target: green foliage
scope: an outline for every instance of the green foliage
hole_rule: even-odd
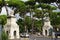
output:
[[[34,25],[39,32],[43,31],[41,30],[42,26],[42,21],[40,20],[35,20],[34,23]]]
[[[24,28],[25,30],[24,25],[24,21],[21,19],[20,18],[17,22],[17,23],[19,26],[19,30],[21,33],[24,32]]]
[[[43,3],[42,2],[40,6],[42,6],[40,7],[44,9],[48,7],[48,5]]]
[[[52,3],[57,1],[55,0],[36,0],[34,1],[41,3],[39,2],[44,3]]]
[[[29,0],[25,2],[25,5],[29,7],[29,9],[34,9],[35,8],[34,4],[35,6],[35,0]]]
[[[24,3],[27,5],[31,5],[31,6],[35,5],[35,0],[30,0]]]
[[[40,5],[38,4],[39,5],[35,4],[34,7],[36,8],[40,8]]]
[[[34,11],[36,13],[32,16],[39,18],[40,18],[44,15],[42,15],[42,10],[38,10],[38,9]]]
[[[54,10],[58,9],[56,8],[58,7],[52,6],[50,5],[45,3],[41,3],[40,6],[42,9]]]
[[[43,3],[51,3],[56,2],[56,0],[42,0]]]
[[[18,26],[19,24],[20,32],[24,32],[25,26],[24,28],[25,24],[27,28],[30,32],[31,26],[31,21],[30,17],[25,17],[24,19],[26,20],[24,21],[21,19],[20,18],[17,22]]]
[[[50,10],[56,10],[57,8],[58,7],[52,6],[51,5]]]
[[[0,5],[2,5],[2,0],[0,0]]]
[[[30,17],[28,16],[26,16],[25,19],[25,23],[27,27],[27,28],[29,32],[32,27],[31,26],[32,21]]]
[[[0,15],[0,24],[5,25],[7,22],[7,16],[5,15]]]
[[[24,32],[25,27],[24,27],[26,24],[27,29],[29,32],[32,27],[31,24],[32,26],[31,22],[32,24],[31,18],[27,16],[25,18],[25,22],[21,19],[18,20],[17,24],[19,25],[20,31],[20,32]],[[34,26],[36,29],[34,30],[39,30],[37,31],[41,32],[42,25],[42,21],[41,20],[37,21],[39,20],[34,20]],[[24,25],[24,24],[25,24],[25,25]]]
[[[44,15],[45,12],[48,12],[51,13],[52,10],[55,10],[56,8],[55,6],[51,6],[50,4],[47,4],[47,3],[55,2],[55,0],[28,0],[29,1],[24,2],[20,0],[9,0],[9,1],[6,1],[6,3],[8,3],[8,5],[9,7],[16,7],[17,8],[17,10],[15,10],[15,14],[16,12],[19,12],[21,16],[21,15],[24,16],[26,14],[26,12],[29,12],[32,13],[32,11],[34,11],[35,12],[35,15],[33,15],[33,17],[42,18]],[[24,27],[25,25],[24,24],[26,24],[28,30],[29,29],[30,30],[32,21],[30,17],[26,17],[24,18],[25,20],[25,22],[22,19],[20,19],[17,22],[18,25],[19,25],[19,28],[20,28],[20,32],[24,32],[25,27]],[[59,19],[60,20],[60,16],[58,18],[57,15],[59,15],[60,13],[52,13],[52,14],[50,14],[50,18],[51,18],[52,25],[55,25],[60,23]],[[41,25],[42,25],[42,22],[41,21],[35,21],[33,20],[34,21],[34,25],[39,31],[41,31]],[[2,25],[5,25],[7,21],[6,20],[7,20],[7,17],[6,16],[0,16],[1,21],[0,22]],[[39,10],[37,8],[40,8],[41,7],[42,9],[45,9],[45,11],[44,10]],[[36,2],[40,3],[38,5],[36,5]],[[0,4],[2,4],[2,1],[0,1]],[[30,9],[31,9],[31,10]],[[33,9],[33,10],[32,9]],[[43,14],[42,13],[43,13]],[[58,19],[58,20],[57,19]],[[56,21],[57,20],[57,21]]]
[[[8,35],[3,31],[2,30],[2,35],[1,36],[2,40],[8,40]]]
[[[3,1],[1,0],[0,0],[1,3]]]
[[[13,1],[15,0],[10,0],[8,1],[7,1],[9,5],[14,6],[18,6],[19,2],[18,0]],[[18,3],[17,4],[17,2],[18,2]]]
[[[26,24],[31,24],[31,18],[28,16],[25,17]]]
[[[54,25],[60,25],[60,12],[53,12],[50,16],[51,20],[51,24]]]
[[[6,2],[10,5],[8,6],[11,6],[16,7],[18,11],[23,12],[26,10],[26,7],[24,2],[19,0],[10,0]]]

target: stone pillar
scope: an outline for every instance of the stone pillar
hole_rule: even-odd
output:
[[[45,30],[43,28],[43,34],[45,37]]]
[[[47,36],[49,36],[49,30],[47,30]]]
[[[13,31],[14,33],[13,29],[11,32],[10,30],[9,39],[14,39]]]
[[[19,30],[14,30],[13,28],[10,32],[9,39],[16,39],[14,38],[19,39],[20,38],[19,35]],[[16,36],[14,36],[14,31],[16,31]]]
[[[16,37],[18,40],[20,36],[19,35],[19,30],[16,30]]]

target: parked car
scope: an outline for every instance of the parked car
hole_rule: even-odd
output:
[[[29,38],[29,34],[27,33],[22,33],[21,32],[20,37],[25,38]]]
[[[58,38],[56,37],[60,36],[60,31],[56,31],[58,32],[55,32],[55,37]]]

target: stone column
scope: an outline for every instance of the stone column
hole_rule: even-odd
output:
[[[14,39],[14,33],[13,35],[14,31],[12,30],[10,30],[9,40],[10,39]]]
[[[16,33],[16,38],[19,39],[19,30],[17,30]]]
[[[45,37],[45,29],[43,29],[43,34]]]
[[[47,36],[49,36],[49,30],[47,30]]]

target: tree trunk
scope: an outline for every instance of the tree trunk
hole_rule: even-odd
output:
[[[27,32],[27,28],[25,19],[26,17],[26,15],[23,15],[24,21],[25,32]],[[26,13],[26,12],[25,11],[25,13]]]
[[[32,35],[34,32],[34,21],[32,16]]]
[[[33,35],[33,18],[32,13],[32,9],[30,7],[30,15],[31,21],[32,33]]]
[[[42,30],[44,23],[43,19],[44,15],[44,12],[42,8],[42,26],[41,30]],[[41,33],[42,35],[42,32]]]

